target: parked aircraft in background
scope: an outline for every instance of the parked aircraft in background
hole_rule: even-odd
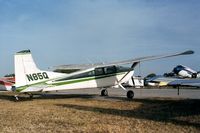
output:
[[[154,86],[158,87],[167,86],[170,82],[181,79],[177,77],[168,77],[161,75],[156,75],[152,77],[145,78],[145,86]]]
[[[169,73],[163,74],[167,77],[171,77],[174,76],[172,77],[176,76],[182,78],[199,78],[200,76],[200,72],[198,72],[186,66],[180,65],[179,65],[175,67],[171,73]]]
[[[131,79],[128,81],[122,84],[124,87],[130,87],[139,88],[143,88],[144,86],[144,78],[143,78],[140,76],[135,76],[133,75]]]
[[[177,73],[176,74],[183,77],[184,78],[200,78],[200,72],[198,72],[186,66],[180,65],[176,67],[175,67],[173,71],[175,72],[173,73]]]
[[[194,86],[199,87],[196,85],[200,84],[200,76],[199,72],[196,71],[186,66],[180,65],[179,65],[175,67],[171,73],[166,73],[162,76],[163,75],[156,75],[146,79],[145,84],[151,86],[160,86],[158,87],[165,86],[176,86],[180,85],[185,86]]]
[[[175,80],[167,84],[170,86],[177,87],[183,86],[190,87],[195,87],[200,88],[200,78],[197,78],[193,79],[185,79]]]
[[[12,91],[12,86],[14,86],[15,82],[15,77],[12,75],[8,75],[10,76],[6,76],[2,78],[0,78],[0,91]]]
[[[87,68],[76,71],[69,74],[60,73],[56,72],[45,71],[38,69],[33,60],[30,50],[26,50],[15,53],[15,57],[15,80],[16,78],[15,89],[12,90],[19,93],[24,93],[30,95],[31,98],[34,94],[41,93],[45,93],[55,91],[60,91],[72,89],[96,88],[101,88],[101,96],[105,96],[109,95],[106,88],[113,86],[117,86],[121,88],[127,92],[127,98],[133,98],[135,93],[131,90],[127,90],[122,84],[130,80],[133,75],[135,66],[140,62],[145,61],[158,59],[172,57],[176,56],[193,54],[193,51],[187,51],[178,53],[161,55],[155,56],[150,56],[121,61],[117,62],[105,63],[95,64],[87,66]],[[120,65],[132,64],[131,67],[125,67]],[[71,65],[70,67],[74,68],[76,67]],[[17,95],[15,99],[18,99]],[[67,67],[64,68],[68,69]]]

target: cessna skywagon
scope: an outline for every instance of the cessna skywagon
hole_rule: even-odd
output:
[[[122,84],[130,80],[134,73],[134,69],[139,62],[158,59],[172,57],[176,56],[193,54],[193,51],[187,51],[178,53],[161,55],[155,56],[150,56],[115,62],[100,64],[93,65],[89,66],[85,69],[82,69],[78,71],[67,74],[62,73],[45,71],[38,69],[32,57],[30,50],[25,50],[15,53],[15,81],[16,79],[15,87],[13,87],[13,91],[20,93],[24,93],[30,95],[31,98],[34,94],[51,92],[58,91],[62,91],[72,89],[96,88],[101,88],[101,96],[107,96],[108,94],[106,88],[114,86],[118,86],[127,92],[127,97],[131,99],[134,97],[134,92],[123,87]],[[120,65],[133,64],[129,67],[124,67]],[[18,99],[17,95],[15,99]]]

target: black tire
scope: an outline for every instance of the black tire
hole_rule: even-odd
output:
[[[133,99],[134,96],[134,92],[130,90],[127,92],[127,98],[129,99]]]
[[[108,91],[105,89],[101,91],[101,96],[108,96]]]

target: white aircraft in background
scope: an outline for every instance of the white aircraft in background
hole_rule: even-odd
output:
[[[188,85],[189,86],[195,86],[199,87],[200,85],[200,73],[186,66],[181,65],[177,65],[170,73],[166,73],[163,75],[154,75],[153,77],[147,78],[146,82],[146,85],[153,86],[160,86],[158,87],[170,85],[171,86],[176,86],[180,85],[184,86]]]
[[[178,76],[182,77],[183,78],[200,78],[200,73],[186,66],[180,65],[176,66],[173,70],[173,73],[177,75]]]
[[[97,64],[91,65],[84,69],[68,74],[61,73],[55,72],[45,71],[38,69],[33,60],[30,50],[26,50],[15,53],[15,88],[12,90],[19,93],[24,93],[30,95],[31,98],[35,94],[41,93],[45,93],[55,91],[60,91],[72,89],[96,88],[102,88],[101,95],[106,97],[108,94],[106,88],[114,86],[118,86],[123,89],[127,92],[127,97],[131,99],[134,97],[134,93],[132,90],[128,90],[121,85],[130,80],[133,75],[135,66],[140,62],[143,61],[153,60],[158,59],[172,57],[182,55],[186,55],[193,54],[193,51],[187,51],[178,53],[161,55],[155,56],[150,56],[115,62],[103,64]],[[124,67],[119,65],[132,64],[131,67]],[[16,95],[16,101],[18,98]]]
[[[168,85],[176,87],[183,86],[194,87],[198,87],[199,89],[200,85],[200,72],[198,72],[186,66],[180,65],[179,65],[173,69],[173,72],[180,77],[184,79],[181,79],[175,80],[169,83],[168,84]]]

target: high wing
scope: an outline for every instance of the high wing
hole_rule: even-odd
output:
[[[121,65],[132,64],[132,68],[133,68],[140,62],[146,61],[159,59],[172,57],[176,56],[185,55],[189,55],[194,53],[195,52],[191,50],[187,50],[189,51],[180,52],[169,54],[158,55],[152,56],[141,57],[133,59],[120,61],[108,63],[104,63],[90,64],[83,64],[77,65],[79,64],[65,65],[55,66],[55,71],[69,70],[70,71],[76,71],[80,70],[85,69],[96,67],[103,67],[117,65]]]

